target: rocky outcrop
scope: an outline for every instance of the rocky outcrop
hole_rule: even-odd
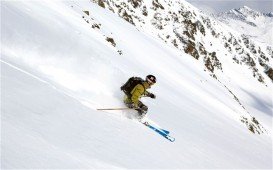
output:
[[[121,1],[115,0],[92,0],[101,6],[110,10],[119,15],[119,16],[139,29],[156,33],[155,35],[165,42],[172,45],[176,48],[189,54],[197,60],[202,60],[204,64],[204,69],[215,75],[220,74],[224,71],[224,65],[220,59],[224,57],[228,57],[234,60],[234,64],[239,64],[243,67],[246,67],[252,71],[252,76],[262,83],[266,84],[264,76],[268,76],[273,81],[268,58],[272,57],[272,51],[268,50],[266,51],[243,35],[234,36],[233,32],[223,29],[219,29],[219,23],[210,17],[200,13],[194,9],[187,3],[183,1],[179,2],[175,1],[161,0],[154,0],[150,1],[136,0]],[[222,53],[216,52],[220,47],[214,47],[216,42],[221,48]],[[226,56],[222,56],[224,52]],[[144,28],[149,27],[149,30]],[[263,70],[259,67],[262,66]],[[177,8],[173,8],[174,5]]]

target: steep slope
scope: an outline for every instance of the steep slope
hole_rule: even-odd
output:
[[[265,86],[244,73],[239,74],[241,67],[231,64],[230,75],[236,75],[229,85],[236,93],[245,109],[235,100],[235,96],[222,84],[216,81],[206,73],[200,63],[189,55],[165,44],[149,34],[138,31],[135,27],[93,3],[85,2],[9,2],[1,2],[2,17],[1,62],[1,105],[2,129],[1,156],[2,168],[272,168],[272,161],[271,112],[272,106],[270,93],[272,89],[272,85]],[[149,107],[148,117],[161,126],[169,130],[176,138],[175,143],[171,143],[135,121],[126,118],[127,112],[98,112],[94,108],[123,106],[122,101],[122,94],[119,89],[120,85],[130,76],[135,75],[143,77],[151,73],[157,76],[158,82],[151,90],[158,95],[156,100],[145,99],[143,100]]]
[[[270,13],[264,13],[258,12],[246,6],[237,9],[233,9],[227,12],[224,12],[214,15],[217,19],[225,23],[234,29],[256,41],[266,43],[272,47],[273,37],[272,33],[273,31],[273,17],[272,12]]]

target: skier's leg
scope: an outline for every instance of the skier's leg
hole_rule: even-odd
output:
[[[135,110],[139,111],[138,112],[140,117],[142,118],[146,115],[148,111],[148,107],[145,105],[140,101],[139,104],[139,108]]]

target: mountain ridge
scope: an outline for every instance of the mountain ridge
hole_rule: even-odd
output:
[[[273,41],[272,36],[273,17],[272,12],[266,13],[259,12],[248,7],[244,6],[244,7],[233,9],[227,12],[223,12],[216,14],[212,14],[211,16],[222,22],[223,22],[228,25],[232,28],[247,36],[255,41],[257,41],[265,43],[272,47],[273,46],[272,41]]]

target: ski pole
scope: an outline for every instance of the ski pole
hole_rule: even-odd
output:
[[[130,110],[132,108],[103,108],[101,109],[96,109],[99,110]]]

